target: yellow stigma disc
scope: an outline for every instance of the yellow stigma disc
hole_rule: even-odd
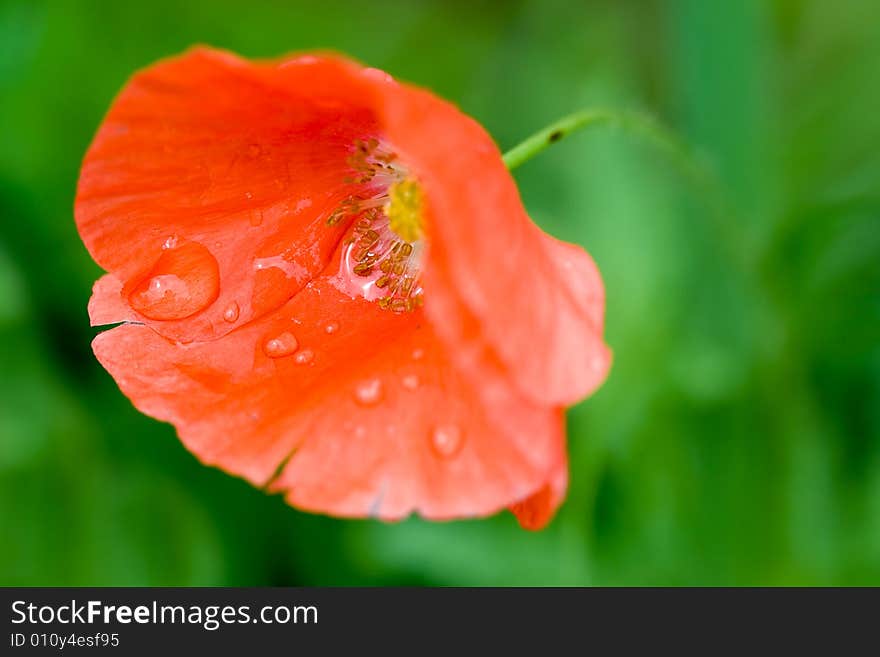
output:
[[[411,178],[406,178],[391,184],[388,189],[389,200],[384,207],[384,211],[389,221],[389,227],[403,240],[410,243],[415,242],[421,238],[423,229],[422,224],[423,208],[422,193],[418,182]]]

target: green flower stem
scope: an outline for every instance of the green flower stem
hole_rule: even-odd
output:
[[[597,108],[582,110],[566,116],[534,134],[503,154],[503,160],[509,171],[515,169],[542,152],[551,145],[580,130],[602,126],[618,129],[662,151],[693,186],[694,191],[709,211],[724,247],[732,252],[731,256],[742,268],[747,266],[747,255],[743,233],[739,231],[743,224],[735,219],[735,214],[712,168],[705,162],[678,136],[648,115],[636,112]]]
[[[656,147],[670,157],[686,177],[699,184],[700,188],[713,187],[717,184],[708,168],[681,139],[648,115],[632,112],[603,109],[593,109],[576,112],[561,119],[529,137],[503,155],[503,160],[509,171],[515,169],[542,152],[551,145],[580,130],[600,126],[607,126],[616,128]],[[712,204],[716,203],[718,199],[713,199]],[[717,189],[711,193],[717,193]]]

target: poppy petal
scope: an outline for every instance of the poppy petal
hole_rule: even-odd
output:
[[[172,343],[145,326],[125,325],[100,334],[94,341],[95,353],[139,410],[175,424],[186,446],[203,461],[242,476],[257,485],[284,492],[289,502],[299,508],[345,516],[373,516],[388,520],[399,519],[414,511],[430,518],[480,516],[496,512],[515,499],[523,499],[544,485],[558,463],[563,427],[561,410],[538,407],[489,371],[476,382],[450,367],[449,356],[420,312],[399,315],[379,310],[376,305],[340,292],[332,278],[317,279],[277,311],[212,342]]]
[[[545,485],[525,499],[509,507],[510,511],[514,514],[522,527],[529,530],[536,531],[541,529],[547,525],[564,499],[568,484],[568,474],[567,459],[564,453],[560,462]]]
[[[611,357],[602,340],[604,289],[597,269],[584,250],[548,237],[527,217],[513,179],[503,164],[498,148],[482,127],[450,104],[424,91],[384,80],[374,83],[384,100],[381,113],[383,130],[424,186],[430,213],[428,222],[429,262],[425,272],[426,308],[445,343],[461,346],[476,339],[486,340],[508,366],[509,372],[528,396],[541,403],[567,405],[583,399],[605,379]],[[463,332],[465,315],[477,316],[480,326],[479,334]],[[437,297],[449,295],[450,300],[437,303]]]
[[[84,159],[75,208],[78,229],[94,259],[124,284],[119,294],[137,296],[129,300],[140,320],[169,338],[181,341],[212,339],[282,304],[323,269],[345,228],[325,226],[325,218],[350,191],[343,183],[353,142],[377,130],[372,112],[352,100],[349,86],[339,89],[331,81],[343,79],[350,64],[331,58],[290,59],[283,68],[270,64],[255,65],[218,50],[196,49],[181,57],[164,61],[135,75],[115,101]],[[200,251],[201,258],[168,256],[183,248]],[[101,322],[115,322],[125,317],[106,317]],[[184,272],[176,267],[186,261]]]
[[[125,321],[136,321],[137,317],[131,307],[124,300],[122,296],[122,284],[114,274],[106,274],[97,280],[93,287],[92,294],[88,304],[88,310],[91,326],[98,326],[117,323]]]

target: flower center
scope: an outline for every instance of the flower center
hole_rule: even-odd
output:
[[[383,208],[385,214],[388,218],[390,228],[405,241],[411,243],[420,239],[422,232],[422,200],[421,189],[418,183],[412,178],[407,178],[392,183],[388,190],[389,200]]]
[[[346,198],[329,216],[325,223],[333,226],[344,219],[352,221],[344,242],[340,276],[348,292],[378,303],[380,308],[400,313],[414,310],[423,304],[423,291],[419,283],[424,248],[423,213],[423,197],[420,185],[378,140],[356,143],[356,149],[350,160],[355,175],[346,181],[361,186],[361,191]]]

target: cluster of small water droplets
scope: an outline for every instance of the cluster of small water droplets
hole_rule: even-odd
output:
[[[263,222],[263,209],[260,207],[251,207],[248,209],[249,221],[250,225],[255,227],[260,226]],[[253,158],[260,154],[261,150],[258,145],[252,145],[249,148],[249,153]],[[254,200],[254,195],[252,191],[247,191],[244,196],[249,203]],[[256,152],[255,152],[251,149],[256,149]]]
[[[285,331],[273,337],[266,339],[263,344],[263,350],[266,356],[274,359],[286,357],[296,352],[299,346],[297,339],[291,332]]]
[[[300,345],[298,340],[292,332],[288,331],[283,331],[264,340],[262,347],[264,354],[268,357],[274,359],[284,358],[293,355],[293,361],[299,365],[306,365],[312,362],[315,357],[315,352],[309,348],[300,349]]]

